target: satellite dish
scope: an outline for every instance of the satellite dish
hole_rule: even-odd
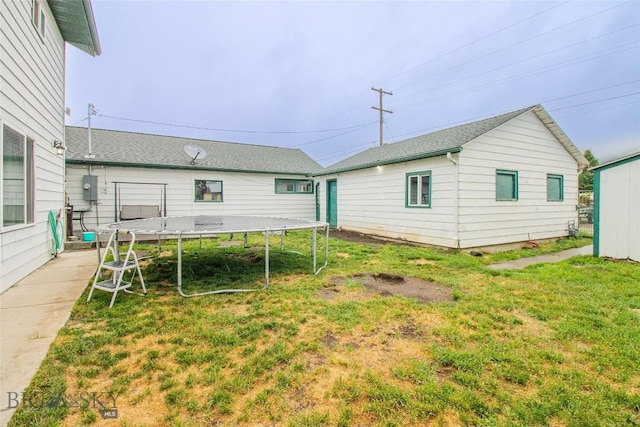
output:
[[[185,145],[184,150],[188,157],[190,157],[190,163],[191,165],[195,165],[196,160],[199,160],[205,158],[207,153],[204,149],[196,145]]]

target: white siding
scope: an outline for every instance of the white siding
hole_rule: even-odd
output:
[[[599,256],[603,256],[621,259],[631,258],[636,261],[640,261],[640,158],[634,161],[625,163],[596,172],[600,174],[599,201],[599,221],[598,225],[599,247]]]
[[[302,176],[277,175],[257,173],[242,173],[126,167],[92,167],[92,175],[98,176],[98,203],[92,206],[84,200],[82,184],[84,175],[88,174],[88,167],[80,165],[67,165],[67,191],[75,211],[92,208],[85,216],[85,225],[90,229],[115,221],[115,181],[167,184],[167,216],[192,215],[209,215],[224,214],[277,216],[315,220],[314,194],[275,194],[275,178],[296,179],[307,179]],[[161,188],[155,185],[127,184],[120,187],[121,204],[154,205],[162,205]],[[219,180],[223,182],[223,202],[195,201],[195,180]],[[77,220],[74,225],[75,235],[81,230]]]
[[[455,185],[456,167],[443,156],[435,158],[420,160],[342,173],[321,177],[319,203],[320,201],[321,220],[326,221],[326,180],[337,179],[337,218],[339,227],[368,234],[448,247],[456,247],[455,196]],[[409,208],[405,206],[406,173],[431,171],[432,194],[430,208]]]
[[[466,248],[564,236],[568,236],[568,221],[577,219],[578,183],[577,162],[532,111],[528,112],[464,145],[460,157],[460,198],[459,219],[460,247]],[[498,169],[518,171],[518,201],[496,201],[496,173]],[[547,201],[547,174],[563,175],[564,181],[564,200],[560,202]]]
[[[40,37],[31,21],[31,2],[27,1],[0,2],[0,124],[5,124],[35,140],[35,223],[26,226],[0,227],[0,293],[46,262],[51,257],[52,237],[48,223],[48,211],[59,211],[64,208],[64,165],[62,157],[57,156],[51,146],[53,139],[64,141],[64,67],[65,45],[47,3],[40,2],[46,15],[45,39]]]

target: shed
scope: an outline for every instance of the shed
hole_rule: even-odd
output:
[[[594,256],[609,257],[619,259],[630,259],[640,262],[640,152],[635,153],[597,166],[591,169],[594,173],[594,237],[593,252]]]
[[[316,194],[321,209],[330,225],[368,234],[454,248],[473,248],[568,236],[570,221],[577,222],[578,173],[589,164],[582,154],[542,106],[536,105],[367,150],[328,167],[314,175],[325,195]]]

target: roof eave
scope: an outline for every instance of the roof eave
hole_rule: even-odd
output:
[[[631,161],[635,161],[640,159],[640,152],[636,152],[607,162],[605,163],[594,166],[588,169],[590,171],[602,170],[617,166]]]
[[[346,167],[328,171],[323,171],[310,175],[314,177],[330,175],[340,173],[366,169],[374,167],[402,163],[409,161],[417,160],[445,155],[448,153],[458,153],[462,151],[462,147],[454,147],[452,148],[426,153],[387,160],[382,161],[378,161],[351,167]]]
[[[101,54],[101,49],[96,25],[90,0],[78,0],[74,1],[62,0],[49,0],[49,5],[64,40],[72,45],[93,56],[97,56]]]
[[[531,109],[536,115],[574,158],[578,164],[579,170],[584,170],[589,167],[589,163],[583,154],[575,145],[541,105],[537,105]]]

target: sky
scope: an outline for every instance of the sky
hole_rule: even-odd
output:
[[[66,118],[66,125],[88,126],[88,103],[95,105],[96,115],[92,115],[90,127],[301,149],[324,167],[379,144],[379,93],[371,88],[393,93],[383,95],[384,122],[383,139],[385,144],[541,103],[580,150],[590,149],[601,162],[640,150],[640,1],[404,1],[284,1],[139,1],[91,0],[103,54],[95,58],[69,45],[67,49],[66,104],[72,113]]]

